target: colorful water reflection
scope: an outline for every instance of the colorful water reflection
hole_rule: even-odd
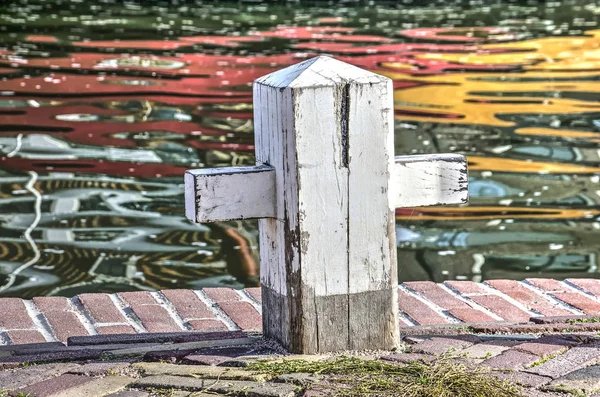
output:
[[[108,291],[218,285],[257,285],[256,223],[250,221],[195,225],[183,219],[183,171],[188,168],[254,164],[251,82],[259,76],[323,53],[385,75],[395,80],[396,153],[460,152],[469,156],[471,204],[464,207],[397,210],[398,253],[401,279],[465,279],[597,276],[600,208],[600,30],[596,30],[600,8],[580,1],[565,3],[496,3],[492,5],[453,5],[446,2],[421,6],[345,3],[335,5],[187,3],[159,2],[151,7],[132,2],[53,1],[0,4],[0,295],[71,295],[83,291]]]

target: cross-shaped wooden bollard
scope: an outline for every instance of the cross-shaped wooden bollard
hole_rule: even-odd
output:
[[[262,77],[254,82],[254,119],[257,166],[191,170],[185,174],[186,217],[196,222],[259,218],[259,236],[264,335],[276,339],[291,351],[299,353],[369,349],[391,349],[399,343],[398,319],[395,208],[417,206],[466,203],[467,199],[467,166],[464,156],[451,154],[394,157],[394,122],[392,81],[387,78],[325,56],[320,56]]]

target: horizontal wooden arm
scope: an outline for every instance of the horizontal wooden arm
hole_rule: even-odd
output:
[[[274,217],[276,213],[275,186],[275,171],[273,167],[267,166],[249,166],[245,167],[236,167],[209,169],[188,170],[185,174],[185,205],[186,217],[190,220],[196,222],[227,221],[225,220]]]
[[[468,202],[468,186],[467,163],[465,156],[454,154],[431,154],[429,155],[411,155],[395,157],[395,164],[392,179],[396,208],[442,205],[462,204]]]

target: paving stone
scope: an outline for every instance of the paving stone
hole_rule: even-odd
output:
[[[149,393],[144,391],[130,390],[122,390],[124,391],[119,391],[108,395],[105,397],[149,397],[150,395]]]
[[[213,332],[189,332],[159,333],[147,333],[128,335],[102,335],[73,337],[69,338],[67,343],[69,346],[84,345],[122,344],[151,343],[181,343],[199,341],[230,339],[241,338],[247,335],[241,331]]]
[[[489,341],[487,342],[479,343],[462,350],[458,351],[457,354],[464,355],[468,358],[479,359],[487,359],[498,355],[516,345],[520,343],[519,341]]]
[[[387,355],[379,357],[380,359],[386,361],[403,363],[407,364],[412,362],[419,361],[429,362],[434,360],[434,356],[429,354],[415,353],[398,353],[394,354]]]
[[[589,395],[592,393],[600,391],[600,366],[596,365],[595,365],[573,371],[552,381],[551,383],[542,388],[545,390],[561,392],[565,392],[577,395]]]
[[[241,356],[247,356],[255,354],[268,354],[274,352],[259,347],[258,351],[256,346],[230,346],[232,347],[214,348],[209,348],[200,350],[190,355],[185,356],[182,361],[189,364],[212,365],[218,365]]]
[[[110,334],[135,334],[136,332],[132,326],[128,325],[111,325],[109,326],[96,326],[96,330],[97,330],[99,334],[103,335]]]
[[[241,301],[235,302],[219,302],[218,305],[233,322],[244,331],[251,331],[260,332],[262,329],[262,317],[254,307],[250,303]]]
[[[126,376],[108,376],[100,378],[96,378],[84,377],[92,381],[86,382],[54,394],[51,397],[71,397],[75,396],[96,397],[103,397],[108,394],[120,391],[136,380]]]
[[[537,388],[543,385],[547,384],[552,381],[552,378],[544,376],[523,372],[517,371],[513,371],[501,372],[495,371],[492,375],[502,380],[508,380],[516,383],[526,387]]]
[[[231,360],[231,357],[216,355],[208,355],[190,354],[192,355],[187,355],[183,357],[182,362],[186,364],[201,365],[216,366],[223,363]]]
[[[421,325],[431,325],[444,324],[449,322],[448,320],[421,301],[401,290],[398,290],[398,297],[399,309],[410,316],[416,322]]]
[[[571,312],[548,300],[541,294],[537,293],[526,287],[517,281],[511,280],[487,280],[486,283],[490,286],[511,297],[529,309],[547,316],[569,315]]]
[[[149,292],[137,291],[135,292],[124,292],[118,294],[130,307],[147,331],[152,332],[172,332],[181,331],[181,329],[173,319],[167,310],[160,305]]]
[[[52,363],[50,364],[43,364],[10,370],[0,371],[0,389],[14,389],[18,387],[25,387],[63,374],[79,366],[77,363]]]
[[[44,337],[39,331],[35,330],[10,330],[6,332],[12,343],[16,345],[21,344],[42,343],[46,341]]]
[[[600,344],[595,343],[593,344],[581,345],[573,347],[565,353],[538,366],[525,370],[528,372],[553,378],[557,378],[575,370],[597,363],[600,358]]]
[[[476,343],[480,342],[480,339],[474,335],[459,335],[455,336],[439,337],[434,337],[411,347],[411,352],[417,353],[421,353],[438,355],[443,354],[451,350],[461,350],[471,346]]]
[[[207,306],[204,302],[202,302],[194,292],[190,290],[163,290],[162,293],[173,305],[177,311],[186,321],[192,319],[216,319],[215,314]]]
[[[573,343],[561,337],[544,337],[532,342],[526,342],[515,346],[514,349],[537,355],[541,357],[545,357],[564,353]]]
[[[144,388],[176,388],[194,391],[211,390],[209,391],[223,394],[228,393],[234,394],[243,392],[246,396],[277,397],[294,397],[299,388],[295,385],[282,383],[258,382],[229,380],[200,379],[196,378],[165,375],[151,376],[142,378],[135,383],[135,387]]]
[[[100,293],[85,293],[78,296],[79,300],[91,316],[96,323],[123,323],[127,321],[123,314],[118,309],[108,294]]]
[[[529,366],[539,360],[539,357],[536,355],[511,349],[487,360],[483,361],[482,365],[492,368],[515,370],[521,369]]]
[[[94,381],[94,379],[85,376],[69,374],[65,374],[42,381],[16,390],[24,395],[30,394],[36,397],[44,397],[55,396],[61,393],[68,392],[72,389],[77,387]]]
[[[88,335],[87,331],[73,310],[68,299],[63,297],[37,297],[32,300],[38,308],[43,314],[54,332],[55,336],[61,341],[66,341],[69,337],[74,336]]]
[[[260,304],[262,304],[261,288],[260,287],[257,287],[253,288],[246,288],[245,291],[256,301]]]
[[[97,376],[103,376],[112,374],[119,373],[127,368],[131,365],[131,361],[117,361],[113,362],[107,361],[98,362],[86,363],[68,371],[68,373],[73,374],[83,375],[96,377]]]
[[[142,357],[149,352],[172,351],[172,352],[183,351],[191,353],[198,350],[209,347],[244,345],[250,345],[256,343],[261,339],[258,338],[242,338],[238,339],[212,340],[203,341],[158,345],[146,347],[134,347],[126,349],[122,349],[102,352],[102,358],[109,359],[118,359],[121,357]]]
[[[8,330],[13,329],[29,329],[34,328],[34,324],[27,311],[23,300],[18,298],[2,298],[2,312],[0,315],[0,327]]]
[[[136,363],[132,365],[133,368],[141,370],[144,376],[169,375],[178,376],[186,376],[201,377],[205,379],[240,380],[257,381],[262,382],[267,378],[265,375],[254,372],[234,368],[200,365],[189,365],[161,363],[149,363]]]

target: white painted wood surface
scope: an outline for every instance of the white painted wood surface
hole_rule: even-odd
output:
[[[254,85],[254,120],[257,166],[191,171],[186,172],[186,215],[196,222],[249,218],[259,218],[259,232],[263,310],[263,333],[278,340],[291,351],[305,353],[354,349],[390,349],[398,343],[396,242],[394,212],[396,207],[463,203],[467,197],[466,160],[459,155],[394,156],[393,105],[393,87],[389,79],[330,58],[321,56],[259,78]]]
[[[397,343],[397,301],[395,287],[397,283],[395,253],[395,235],[392,196],[388,189],[393,161],[393,94],[391,80],[328,57],[318,57],[258,79],[254,84],[255,106],[255,128],[257,161],[275,167],[278,201],[277,220],[260,220],[261,279],[264,307],[264,331],[295,351],[310,352],[359,348],[391,348]]]
[[[264,166],[250,166],[210,169],[188,170],[185,174],[185,201],[186,217],[195,222],[207,222],[254,218],[275,217],[275,171],[272,167]]]
[[[432,154],[430,155],[421,155],[399,156],[395,157],[395,164],[394,173],[392,178],[395,197],[395,207],[407,207],[441,205],[465,204],[468,200],[468,189],[467,162],[464,156],[456,154]]]

